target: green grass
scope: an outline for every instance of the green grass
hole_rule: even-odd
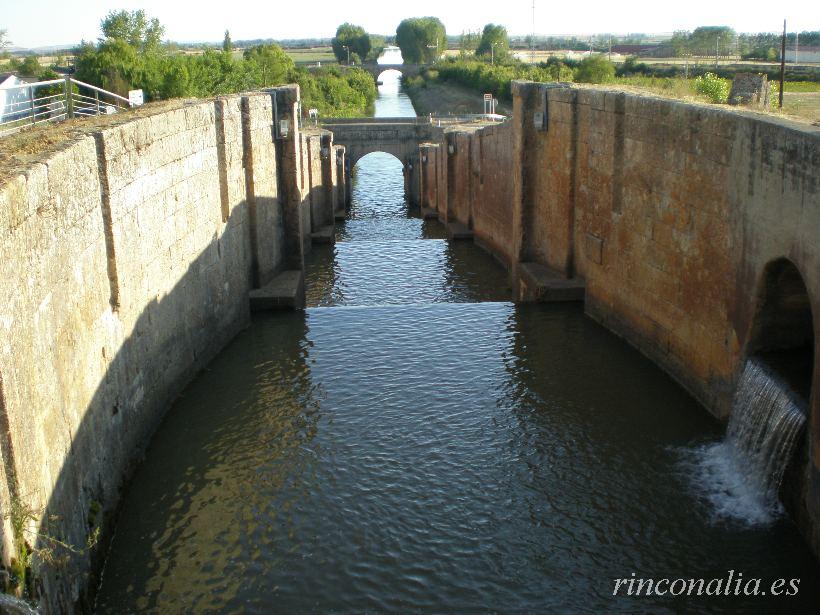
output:
[[[820,92],[820,82],[807,82],[803,81],[799,82],[784,81],[784,92],[797,93]],[[773,86],[776,90],[779,86],[779,81],[774,81]]]
[[[317,47],[319,48],[299,49],[285,49],[285,51],[296,63],[317,62],[327,63],[336,62],[336,59],[330,47]]]
[[[678,98],[686,98],[697,96],[694,86],[694,80],[677,77],[673,78],[665,77],[655,77],[638,75],[623,77],[616,77],[614,83],[618,85],[625,85],[638,87],[647,89],[653,92],[667,96]]]
[[[285,52],[296,64],[321,62],[322,64],[331,63],[336,63],[336,59],[330,47],[319,47],[317,48],[295,49],[284,49]],[[233,58],[240,61],[243,57],[244,50],[233,50]]]

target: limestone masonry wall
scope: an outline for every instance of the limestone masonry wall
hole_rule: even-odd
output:
[[[504,125],[480,129],[452,128],[440,143],[423,146],[422,151],[438,151],[439,174],[423,173],[422,189],[427,208],[438,209],[439,218],[469,223],[476,237],[509,265],[517,300],[529,300],[531,292],[518,275],[523,263],[544,264],[565,277],[585,280],[587,313],[632,343],[679,381],[716,416],[728,417],[735,384],[747,356],[757,350],[755,322],[771,307],[764,298],[767,282],[784,262],[797,273],[780,279],[790,290],[781,302],[784,316],[776,324],[782,337],[813,345],[813,368],[807,448],[810,461],[799,479],[802,494],[795,515],[817,553],[820,548],[820,340],[802,320],[813,320],[814,333],[820,330],[820,129],[765,116],[612,91],[520,82],[514,84],[514,116]],[[808,301],[795,291],[801,278]],[[471,185],[470,199],[459,192]]]
[[[328,237],[349,196],[343,168],[347,154],[328,131],[298,129],[298,86],[287,86],[263,92],[185,103],[151,113],[150,107],[97,128],[83,129],[57,149],[0,181],[0,380],[0,510],[9,511],[18,502],[40,513],[24,538],[34,546],[36,530],[80,547],[98,526],[108,533],[123,482],[175,395],[249,320],[248,294],[285,271],[301,270],[312,238]],[[745,359],[780,336],[787,347],[811,344],[809,426],[794,513],[809,541],[820,552],[820,344],[820,150],[820,130],[763,116],[610,91],[520,82],[514,84],[514,115],[502,125],[425,130],[423,146],[405,160],[409,194],[418,193],[423,213],[472,230],[475,239],[509,266],[516,300],[534,298],[520,272],[532,263],[586,282],[586,312],[656,361],[718,417],[729,415],[734,387]],[[85,608],[102,548],[98,548],[71,556],[65,566],[44,568],[38,582],[46,612]],[[22,543],[5,515],[0,524],[0,560],[7,567]]]
[[[0,183],[0,256],[5,268],[0,283],[0,463],[0,507],[5,513],[17,501],[41,513],[39,530],[80,548],[98,525],[107,533],[123,482],[177,392],[249,321],[248,293],[287,267],[299,269],[306,228],[285,224],[310,212],[308,183],[321,186],[322,172],[303,179],[296,164],[283,173],[282,163],[317,148],[304,145],[311,138],[293,126],[297,88],[290,86],[271,91],[190,103],[85,133]],[[46,612],[70,611],[83,606],[96,581],[91,575],[101,547],[86,554],[72,554],[65,567],[44,567],[39,582]],[[21,544],[6,517],[2,525],[2,563],[7,566]],[[277,135],[277,119],[290,119],[289,135]],[[35,545],[34,521],[25,540]]]

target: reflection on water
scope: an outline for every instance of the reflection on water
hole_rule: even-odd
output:
[[[468,242],[448,242],[443,240],[444,232],[440,223],[409,216],[404,194],[401,162],[389,154],[375,153],[364,157],[354,169],[350,216],[337,228],[337,243],[333,246],[315,246],[307,259],[306,291],[308,306],[357,305],[383,305],[500,300],[508,300],[511,295],[507,272],[491,257]]]
[[[416,113],[409,98],[401,89],[401,74],[398,70],[392,69],[387,69],[379,77],[383,84],[379,86],[379,97],[375,104],[375,117],[415,117]]]
[[[718,439],[720,430],[691,398],[636,351],[586,318],[578,306],[511,305],[505,271],[469,242],[445,243],[436,224],[408,218],[399,163],[386,154],[362,158],[354,180],[352,214],[339,230],[336,246],[312,252],[307,273],[309,300],[315,307],[303,312],[262,315],[228,347],[174,404],[126,494],[96,606],[101,613],[514,612],[634,612],[809,611],[820,597],[818,568],[792,525],[783,520],[765,528],[713,521],[710,505],[690,492],[688,477],[679,475],[680,447]],[[729,570],[765,580],[800,578],[800,595],[787,599],[768,596],[612,597],[616,577],[726,578]]]

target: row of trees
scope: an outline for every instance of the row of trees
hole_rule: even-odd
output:
[[[729,26],[703,26],[691,31],[676,31],[669,43],[672,54],[677,56],[692,55],[696,56],[737,55],[745,59],[756,59],[773,61],[779,59],[781,46],[781,33],[738,34]],[[791,48],[798,40],[800,45],[820,45],[820,31],[805,31],[787,35],[787,43]]]
[[[206,49],[198,53],[173,53],[160,42],[164,29],[156,19],[147,19],[143,11],[120,11],[109,13],[101,22],[102,37],[97,44],[83,43],[76,59],[76,78],[124,95],[131,89],[143,89],[148,100],[188,97],[203,97],[256,89],[292,82],[299,83],[302,89],[303,107],[317,107],[323,115],[362,115],[373,105],[377,92],[372,76],[358,69],[327,68],[311,73],[295,66],[293,61],[280,46],[270,43],[247,48],[238,58],[234,53],[230,35],[226,30],[222,50]]]

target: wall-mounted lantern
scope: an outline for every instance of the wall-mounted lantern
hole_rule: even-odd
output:
[[[422,157],[422,161],[423,163],[427,163],[428,159],[426,155],[423,155]]]
[[[286,119],[282,119],[279,123],[279,132],[281,138],[287,138],[289,133],[290,120]]]
[[[455,154],[455,145],[451,143],[451,144],[448,145],[448,151],[451,155]]]
[[[409,162],[408,165],[408,170],[412,171],[413,170],[413,166],[412,162]]]
[[[329,156],[329,148],[325,147],[324,146],[321,150],[321,157],[324,158],[328,158]]]

